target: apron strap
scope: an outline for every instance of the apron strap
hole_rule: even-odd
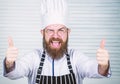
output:
[[[42,68],[44,64],[45,56],[45,51],[43,51],[41,59],[37,73],[37,77],[39,74],[40,76],[42,72]]]
[[[68,68],[71,74],[72,72],[73,74],[73,71],[71,63],[69,54],[66,54],[67,62]]]

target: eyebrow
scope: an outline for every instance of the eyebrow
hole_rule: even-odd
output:
[[[69,29],[66,27],[62,27],[57,30],[65,29]],[[47,28],[45,29],[44,30],[48,29],[46,30],[55,30],[51,28]]]
[[[69,29],[66,27],[62,27],[57,30],[62,29]]]

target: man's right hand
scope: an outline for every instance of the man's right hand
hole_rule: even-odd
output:
[[[14,45],[12,38],[13,37],[8,37],[8,48],[6,54],[6,61],[5,59],[6,68],[8,68],[8,69],[12,67],[14,65],[14,61],[15,62],[18,55],[18,50]]]

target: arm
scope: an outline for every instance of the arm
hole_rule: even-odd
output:
[[[15,47],[13,44],[12,38],[9,38],[8,41],[9,45],[7,50],[5,59],[3,64],[4,68],[4,76],[9,78],[12,79],[17,79],[22,77],[27,76],[29,75],[29,71],[32,69],[29,67],[32,67],[31,60],[32,62],[31,58],[32,59],[31,55],[33,55],[33,53],[28,54],[28,55],[21,58],[22,59],[17,59],[18,53],[18,49],[16,48]]]
[[[73,57],[74,57],[75,63],[75,64],[77,67],[77,71],[79,75],[79,77],[85,78],[83,77],[94,78],[109,77],[111,74],[110,70],[109,57],[108,51],[105,49],[100,49],[102,48],[98,49],[97,54],[97,60],[93,60],[89,58],[84,55],[79,53],[79,51],[75,53]]]
[[[103,70],[100,69],[105,69],[100,67],[99,66],[99,65],[97,61],[98,60],[92,59],[88,57],[83,54],[81,54],[78,52],[76,53],[75,53],[73,57],[74,57],[74,63],[76,67],[77,71],[77,75],[78,73],[79,77],[84,78],[84,77],[91,78],[97,78],[110,77],[111,74],[110,69],[109,67],[107,71],[107,72],[104,73],[108,73],[105,75],[102,74],[98,71],[100,70],[104,72]]]

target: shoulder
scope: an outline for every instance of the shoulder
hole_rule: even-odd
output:
[[[30,60],[37,58],[38,59],[41,55],[43,51],[42,49],[35,49],[33,50],[32,50],[26,53],[22,56],[22,58],[26,59],[30,59],[28,60],[32,59]]]
[[[41,55],[43,53],[43,49],[35,49],[34,48],[33,53],[37,55]]]
[[[70,49],[69,48],[68,53],[71,57],[78,57],[85,56],[84,53],[83,54],[80,50],[76,49]]]
[[[89,60],[90,58],[87,56],[82,52],[80,51],[82,50],[74,49],[69,49],[68,52],[72,61],[74,61],[76,63],[84,62]]]

